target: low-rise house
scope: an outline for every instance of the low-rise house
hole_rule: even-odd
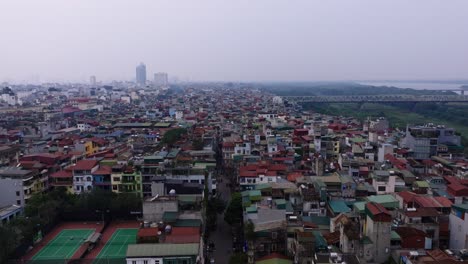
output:
[[[455,249],[468,249],[468,204],[456,204],[451,207],[453,208],[449,217],[450,233],[450,248]]]
[[[156,243],[154,244],[134,244],[128,246],[126,254],[126,263],[129,264],[163,264],[167,263],[182,264],[198,264],[202,259],[202,250],[199,243],[174,244],[172,243]]]
[[[79,194],[83,192],[90,192],[93,188],[93,177],[92,173],[93,173],[98,169],[99,165],[97,160],[81,160],[71,167],[71,170],[73,174],[73,188],[75,193]]]

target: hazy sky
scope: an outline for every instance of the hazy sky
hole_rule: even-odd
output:
[[[156,72],[161,71],[193,80],[239,80],[250,81],[273,80],[340,80],[373,79],[437,79],[466,78],[468,73],[468,0],[437,1],[425,0],[356,0],[350,1],[319,0],[287,0],[282,1],[268,0],[185,0],[149,1],[137,0],[0,0],[0,80],[20,81],[38,79],[42,81],[87,81],[90,75],[96,75],[98,80],[130,80],[135,78],[135,66],[142,61],[146,64],[149,78]]]

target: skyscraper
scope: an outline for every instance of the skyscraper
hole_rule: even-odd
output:
[[[168,84],[168,74],[163,72],[159,72],[154,74],[154,82],[156,86],[167,86]]]
[[[140,63],[136,68],[136,80],[137,84],[141,85],[145,85],[146,83],[146,65],[142,63]]]
[[[94,86],[95,84],[96,86],[96,77],[94,76],[90,76],[90,84]]]

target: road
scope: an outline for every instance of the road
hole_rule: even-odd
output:
[[[214,258],[215,263],[228,263],[230,255],[232,254],[232,241],[231,226],[227,224],[224,220],[224,213],[222,214],[218,214],[217,222],[217,226],[216,230],[211,232],[209,237],[209,241],[214,243],[215,247],[215,251],[210,253],[210,258]],[[230,188],[226,185],[228,180],[224,177],[222,182],[217,185],[217,191],[220,195],[221,199],[226,202],[226,206],[228,205],[230,200],[231,194]]]

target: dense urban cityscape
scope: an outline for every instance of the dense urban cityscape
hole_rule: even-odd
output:
[[[302,104],[286,96],[278,96],[248,83],[191,83],[169,84],[167,73],[156,73],[150,82],[146,77],[146,66],[142,63],[136,67],[136,82],[116,82],[101,85],[93,75],[88,84],[2,85],[1,132],[0,204],[2,256],[16,263],[162,263],[389,263],[462,263],[468,256],[468,164],[460,134],[453,128],[431,123],[409,124],[403,129],[393,127],[389,120],[371,113],[364,121],[350,116],[327,115],[304,109]]]
[[[466,0],[377,0],[294,0],[179,1],[152,0],[25,0],[0,2],[0,223],[0,264],[468,264],[468,21]]]

